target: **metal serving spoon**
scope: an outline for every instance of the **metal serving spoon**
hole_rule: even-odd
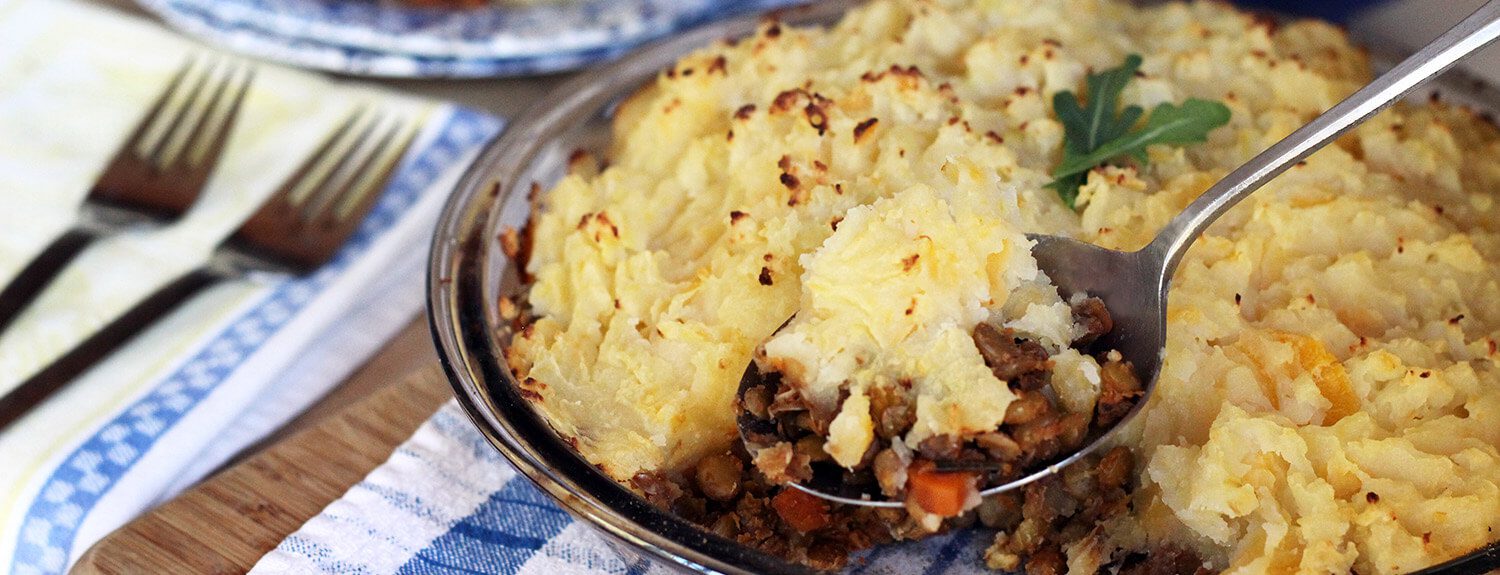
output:
[[[1235,205],[1281,173],[1464,58],[1500,37],[1500,0],[1491,0],[1437,39],[1303,127],[1251,159],[1211,187],[1168,223],[1147,246],[1136,252],[1113,251],[1064,237],[1033,234],[1033,255],[1065,297],[1081,291],[1103,300],[1114,319],[1114,329],[1097,342],[1101,349],[1117,349],[1134,365],[1145,392],[1126,416],[1112,428],[1072,455],[1009,482],[982,490],[981,495],[991,495],[1015,489],[1048,476],[1100,449],[1139,412],[1156,385],[1166,341],[1167,296],[1173,273],[1189,247],[1207,227]],[[903,507],[902,502],[883,500],[879,494],[847,493],[834,474],[821,473],[808,483],[791,485],[812,495],[840,503],[881,507]],[[740,396],[764,379],[752,360],[741,383]],[[753,454],[755,447],[747,438],[752,418],[740,417],[740,435]]]

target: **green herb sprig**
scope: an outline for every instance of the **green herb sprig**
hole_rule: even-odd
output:
[[[1140,55],[1129,55],[1121,66],[1089,75],[1086,80],[1088,95],[1087,103],[1083,105],[1072,91],[1057,92],[1054,97],[1054,109],[1064,128],[1064,154],[1061,162],[1052,174],[1055,179],[1049,186],[1055,189],[1066,205],[1075,209],[1079,188],[1086,182],[1087,172],[1120,157],[1131,157],[1141,164],[1147,163],[1146,147],[1156,144],[1180,145],[1206,141],[1209,132],[1228,123],[1231,113],[1229,108],[1220,102],[1191,98],[1179,105],[1159,103],[1140,129],[1133,129],[1145,112],[1141,107],[1133,105],[1121,108],[1119,98],[1127,83],[1134,78],[1142,62]]]

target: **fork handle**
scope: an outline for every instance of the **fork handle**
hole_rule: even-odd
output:
[[[209,268],[199,268],[162,287],[87,339],[0,398],[0,430],[4,429],[52,393],[104,358],[156,320],[203,289],[225,278],[225,273]]]
[[[0,334],[4,331],[9,325],[49,283],[51,279],[86,247],[98,237],[94,231],[81,227],[75,227],[56,239],[33,259],[0,293]]]

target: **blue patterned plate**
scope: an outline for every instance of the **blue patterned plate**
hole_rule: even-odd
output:
[[[464,9],[419,7],[396,0],[138,0],[140,4],[181,30],[240,52],[295,65],[357,75],[396,77],[487,77],[531,74],[569,70],[615,56],[640,43],[720,17],[791,4],[800,0],[542,0],[526,7],[493,0],[481,7]]]

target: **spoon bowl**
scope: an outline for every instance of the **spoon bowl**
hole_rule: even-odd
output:
[[[1143,385],[1144,396],[1149,396],[1154,387],[1161,364],[1166,338],[1166,299],[1170,276],[1163,274],[1162,254],[1152,247],[1133,252],[1116,251],[1061,236],[1029,234],[1028,238],[1036,242],[1031,251],[1040,268],[1046,272],[1065,301],[1074,294],[1083,293],[1103,301],[1114,322],[1113,329],[1094,343],[1096,348],[1118,350],[1133,366]],[[1139,410],[1142,400],[1115,428],[1123,426]],[[1097,441],[1083,449],[1090,452],[1101,441]]]
[[[1133,253],[1111,250],[1064,237],[1032,234],[1032,254],[1064,298],[1080,292],[1101,299],[1113,318],[1114,328],[1094,344],[1101,349],[1117,349],[1134,367],[1143,392],[1129,412],[1111,428],[1099,434],[1075,452],[1013,480],[980,490],[981,497],[1012,490],[1052,475],[1108,444],[1142,410],[1155,388],[1162,364],[1166,337],[1167,296],[1173,274],[1189,247],[1209,225],[1260,187],[1381,110],[1389,106],[1471,54],[1500,38],[1500,0],[1490,0],[1439,38],[1284,139],[1277,142],[1214,184],[1167,224],[1149,245]],[[791,486],[821,498],[844,504],[883,507],[903,507],[905,503],[883,499],[880,494],[851,491],[842,480],[841,468],[829,462],[814,467],[813,480]],[[762,448],[766,422],[745,409],[747,395],[775,382],[752,361],[742,378],[736,403],[741,438],[752,455]]]

